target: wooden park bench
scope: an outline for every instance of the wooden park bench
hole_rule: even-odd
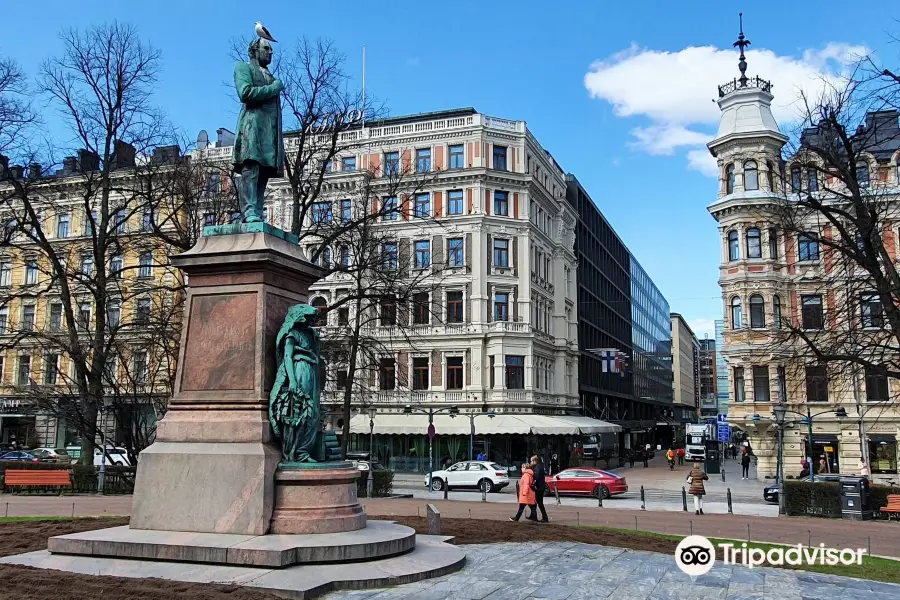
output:
[[[4,487],[8,490],[12,488],[19,488],[23,487],[30,488],[59,488],[60,495],[63,488],[72,488],[69,470],[42,470],[20,469],[6,469],[4,477]]]
[[[900,494],[891,494],[887,496],[888,501],[887,505],[878,510],[883,513],[887,513],[889,521],[893,514],[900,514]]]

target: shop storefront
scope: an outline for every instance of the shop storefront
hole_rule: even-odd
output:
[[[805,448],[806,456],[811,458],[815,473],[840,473],[841,466],[839,462],[840,450],[840,444],[836,435],[823,434],[825,435],[814,435],[812,441],[812,449],[809,448],[808,440],[805,440]],[[822,468],[822,459],[826,462]]]
[[[32,447],[36,442],[36,418],[30,406],[19,399],[12,399],[0,399],[0,449],[8,449],[14,445],[18,448]]]
[[[898,471],[897,466],[897,441],[895,435],[868,434],[867,439],[869,461],[872,475],[897,475]]]

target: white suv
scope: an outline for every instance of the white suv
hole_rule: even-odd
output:
[[[435,491],[443,491],[445,484],[449,489],[456,488],[469,488],[484,489],[488,492],[496,492],[509,485],[510,481],[506,469],[498,464],[490,461],[467,461],[457,463],[444,470],[434,471],[432,475],[431,489]],[[427,488],[429,483],[427,474],[424,481]]]

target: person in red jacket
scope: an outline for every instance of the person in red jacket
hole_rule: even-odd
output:
[[[678,465],[681,466],[685,463],[684,462],[685,451],[683,447],[679,447],[676,452],[678,461]]]
[[[518,511],[514,517],[510,517],[510,521],[518,521],[521,517],[527,505],[530,509],[530,514],[527,519],[533,521],[538,521],[536,507],[536,498],[535,491],[532,486],[534,482],[534,474],[529,463],[522,464],[522,475],[519,482],[518,495]]]

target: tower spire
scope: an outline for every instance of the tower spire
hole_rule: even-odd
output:
[[[742,13],[739,13],[739,21],[740,27],[738,39],[732,46],[737,47],[740,49],[739,63],[738,64],[741,75],[739,79],[740,87],[746,87],[748,80],[746,76],[747,63],[745,59],[744,48],[752,44],[749,40],[745,38],[743,31],[742,20]]]

